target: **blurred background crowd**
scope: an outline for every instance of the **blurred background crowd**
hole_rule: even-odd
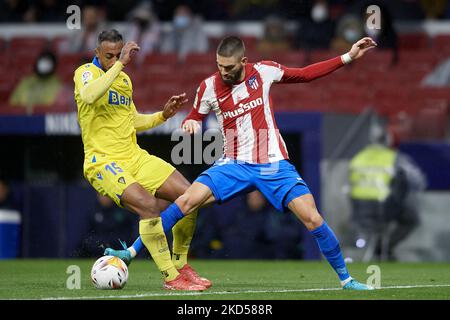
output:
[[[153,112],[160,109],[170,95],[186,92],[191,102],[200,81],[216,71],[215,48],[223,36],[231,34],[239,35],[244,41],[250,62],[268,59],[293,67],[300,67],[345,53],[360,37],[371,36],[379,46],[362,59],[331,75],[308,84],[280,86],[272,90],[275,110],[297,121],[293,129],[288,119],[282,117],[278,124],[286,138],[293,162],[312,184],[320,202],[319,206],[341,238],[350,255],[363,259],[450,260],[449,237],[448,197],[450,188],[450,111],[450,5],[448,0],[217,0],[213,1],[137,0],[124,1],[106,0],[5,0],[0,3],[0,140],[5,156],[0,157],[0,234],[11,240],[10,232],[16,232],[17,250],[6,244],[0,255],[31,257],[97,256],[106,245],[116,245],[114,238],[130,241],[137,233],[128,226],[136,224],[106,199],[98,198],[82,178],[82,147],[76,120],[76,107],[73,100],[73,72],[81,64],[92,61],[99,32],[112,27],[118,29],[126,40],[135,40],[142,49],[126,70],[133,82],[133,99],[140,112]],[[208,210],[199,217],[198,234],[194,239],[193,255],[204,258],[317,258],[303,226],[290,217],[277,214],[257,193]],[[394,152],[399,161],[376,163],[382,168],[396,173],[387,178],[390,196],[354,197],[359,182],[351,164],[356,162],[358,170],[370,165],[371,156],[357,155],[373,144],[385,146],[388,150],[377,147],[368,150],[382,156]],[[162,140],[169,141],[171,129],[167,129],[138,137],[142,145],[168,161],[172,144],[161,144]],[[380,10],[380,27],[373,29],[367,24],[373,4]],[[180,171],[192,180],[207,166],[180,166]],[[69,28],[69,18],[75,11],[67,9],[74,5],[80,9],[79,28]],[[47,221],[52,235],[33,229],[41,221]],[[392,228],[398,239],[390,239],[390,222],[395,222],[401,229]],[[2,221],[18,224],[20,229],[7,229]],[[372,133],[377,127],[384,133],[382,141]],[[404,240],[404,249],[394,249]],[[435,243],[440,250],[430,252]]]

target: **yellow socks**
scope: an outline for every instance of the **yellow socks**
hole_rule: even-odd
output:
[[[190,246],[195,230],[198,211],[197,210],[178,221],[172,229],[173,239],[173,250],[172,261],[176,268],[179,269],[183,267],[187,262],[187,258]]]
[[[165,234],[163,230],[161,217],[144,219],[139,222],[139,231],[142,241],[150,253],[158,268],[163,275],[165,281],[170,281],[176,278],[179,274],[171,260],[171,256],[170,251]]]

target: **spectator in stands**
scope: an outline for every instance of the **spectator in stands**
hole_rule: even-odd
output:
[[[420,3],[421,7],[425,14],[425,18],[429,20],[434,20],[448,18],[446,17],[447,11],[446,13],[448,6],[449,8],[448,1],[449,0],[421,0]]]
[[[278,11],[281,10],[283,1],[279,0],[240,0],[238,1],[232,1],[231,10],[231,17],[236,20],[259,20],[271,14],[282,13]]]
[[[98,194],[97,195],[97,204],[93,211],[90,223],[89,232],[84,238],[77,251],[77,255],[84,257],[97,257],[103,255],[105,248],[117,246],[118,239],[130,243],[133,241],[138,234],[136,227],[138,224],[137,217],[131,215],[121,208],[117,207],[113,201],[108,197]]]
[[[271,56],[274,52],[287,51],[291,49],[291,43],[290,43],[284,20],[277,16],[268,16],[264,22],[264,35],[262,39],[258,42],[256,50],[260,53],[265,57]]]
[[[344,50],[348,50],[354,42],[353,39],[358,39],[367,36],[372,38],[377,44],[377,49],[383,49],[392,50],[393,53],[391,63],[395,65],[398,61],[398,39],[391,15],[389,11],[382,1],[371,0],[365,2],[361,5],[358,6],[358,14],[354,13],[348,13],[342,16],[337,23],[336,34],[331,44],[332,49],[339,51]],[[381,24],[380,28],[373,28],[371,23],[367,23],[368,19],[373,13],[371,12],[367,13],[367,8],[372,5],[377,5],[380,9],[380,20]]]
[[[130,12],[128,16],[129,26],[127,30],[124,34],[124,38],[128,41],[134,41],[140,45],[140,54],[137,56],[138,62],[142,62],[146,55],[154,52],[159,49],[160,41],[160,24],[156,15],[153,11],[151,2],[143,1]]]
[[[62,93],[63,87],[63,83],[55,72],[57,65],[57,58],[51,51],[45,51],[39,55],[35,63],[33,73],[22,78],[12,93],[9,101],[11,105],[27,107],[31,111],[32,107],[37,105],[42,106],[50,106],[54,104]]]
[[[351,190],[350,196],[352,204],[352,221],[356,226],[359,240],[356,244],[359,248],[372,247],[367,241],[374,236],[379,236],[375,245],[374,254],[383,259],[395,260],[393,249],[402,241],[419,225],[418,196],[425,188],[426,184],[425,176],[413,161],[407,156],[401,153],[393,147],[387,134],[378,126],[374,126],[372,133],[372,142],[360,151],[351,159],[350,164],[349,178]],[[387,243],[386,247],[382,243]]]
[[[61,43],[59,49],[60,53],[64,53],[93,52],[97,45],[97,37],[100,32],[106,29],[105,12],[99,7],[92,5],[87,5],[83,7],[82,12],[81,23],[82,25],[80,30],[72,30],[71,36]]]
[[[0,21],[3,22],[12,23],[23,22],[26,14],[29,8],[28,3],[24,1],[18,0],[6,0],[0,2]]]
[[[299,24],[295,39],[295,47],[309,50],[310,49],[328,49],[335,33],[335,21],[332,19],[328,2],[325,0],[315,0],[311,8],[310,16],[302,19]]]
[[[336,28],[336,33],[331,43],[331,49],[338,51],[349,51],[353,43],[364,36],[364,30],[363,23],[360,18],[356,15],[352,14],[345,14],[338,20]]]
[[[64,22],[66,18],[65,13],[66,9],[68,5],[62,1],[52,0],[31,1],[29,9],[27,12],[26,17],[27,22]]]
[[[185,5],[180,5],[175,8],[172,24],[172,30],[168,33],[164,35],[161,46],[161,53],[177,53],[180,60],[182,62],[189,53],[204,53],[208,51],[209,47],[207,34],[205,32],[203,28],[203,22],[201,17],[194,15],[189,7]]]

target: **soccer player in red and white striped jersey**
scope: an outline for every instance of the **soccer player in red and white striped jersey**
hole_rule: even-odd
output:
[[[370,38],[364,38],[354,44],[349,52],[341,56],[301,68],[289,68],[268,60],[250,64],[245,56],[245,48],[242,40],[236,37],[227,37],[219,45],[217,51],[217,64],[219,71],[202,82],[198,88],[193,108],[181,126],[184,130],[194,134],[199,128],[199,121],[203,120],[210,111],[215,111],[224,139],[224,157],[209,169],[202,173],[186,192],[171,206],[177,206],[186,215],[192,210],[212,201],[223,202],[241,193],[256,189],[260,190],[274,207],[281,211],[291,210],[305,225],[317,241],[319,247],[337,274],[344,289],[359,290],[366,290],[371,288],[351,278],[346,267],[337,238],[317,210],[312,196],[306,184],[288,160],[288,151],[274,119],[273,106],[270,91],[272,84],[281,83],[295,83],[308,82],[326,75],[362,56],[377,44]]]

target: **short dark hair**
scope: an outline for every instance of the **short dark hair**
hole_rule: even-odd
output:
[[[98,37],[98,45],[105,41],[114,42],[124,41],[122,36],[117,30],[113,29],[110,30],[106,30],[101,32]]]
[[[223,39],[218,46],[217,50],[217,54],[224,57],[229,57],[238,55],[242,55],[243,56],[245,51],[245,47],[244,42],[238,37],[234,36],[230,36]]]

